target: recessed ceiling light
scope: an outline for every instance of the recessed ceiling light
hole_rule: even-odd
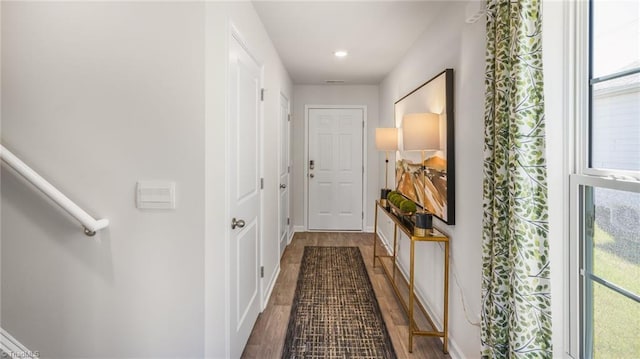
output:
[[[348,55],[348,52],[343,50],[337,50],[339,51],[335,51],[334,54],[335,56],[340,58],[345,57]]]

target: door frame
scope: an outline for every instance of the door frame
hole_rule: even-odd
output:
[[[280,105],[284,102],[286,102],[287,108],[287,134],[282,134],[282,131],[278,130],[279,136],[278,157],[279,165],[282,154],[282,148],[281,144],[286,136],[287,146],[286,150],[287,154],[287,189],[288,193],[287,218],[291,219],[291,140],[291,103],[289,99],[282,90],[280,93]],[[286,235],[285,239],[287,246],[291,240],[291,220],[286,227]],[[278,188],[278,213],[280,217],[281,210],[280,192]],[[282,169],[279,168],[278,173],[278,184],[280,179],[280,174]],[[278,235],[278,246],[280,246],[280,239]],[[282,223],[279,218],[278,224]],[[282,110],[282,105],[278,107]],[[283,252],[279,255],[282,256]]]
[[[231,248],[230,237],[231,230],[230,225],[227,225],[225,235],[225,255],[227,259],[225,262],[225,294],[226,322],[225,329],[226,333],[225,337],[226,347],[225,352],[228,357],[231,353],[231,341],[232,323],[230,315],[231,283],[232,279],[230,276],[232,263],[230,253]],[[230,201],[229,189],[230,179],[230,173],[228,170],[228,162],[234,159],[230,159],[230,151],[232,146],[229,123],[230,119],[229,99],[225,99],[225,130],[227,140],[225,144],[225,223],[229,224],[231,217],[229,209]],[[228,26],[228,36],[227,53],[229,52],[230,42],[235,40],[260,67],[260,87],[264,89],[264,63],[260,58],[255,56],[255,53],[233,23],[229,21]],[[259,242],[258,247],[258,262],[257,267],[261,268],[264,262],[263,256],[264,240],[264,189],[260,187],[258,213],[257,217]],[[258,181],[264,178],[264,100],[259,102],[258,151],[258,159],[260,162],[258,170]],[[263,294],[264,280],[259,273],[255,273],[258,279],[258,296],[260,313],[263,311],[266,305]],[[229,81],[228,74],[230,65],[227,59],[226,78],[225,80],[227,91],[229,86]]]
[[[362,232],[366,231],[365,221],[368,213],[366,206],[367,196],[368,168],[367,164],[368,160],[367,145],[368,122],[367,105],[304,105],[305,123],[304,157],[303,170],[303,177],[304,191],[303,195],[304,223],[305,231],[319,231],[317,230],[309,230],[309,211],[308,207],[309,203],[309,171],[308,167],[309,159],[309,111],[313,109],[361,109],[363,112],[362,145],[362,151],[363,155],[362,159],[363,171],[361,179],[362,181],[362,214],[361,224]]]

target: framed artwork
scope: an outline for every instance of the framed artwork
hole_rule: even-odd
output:
[[[451,225],[455,224],[455,187],[454,126],[453,69],[446,69],[396,102],[394,107],[396,127],[402,128],[404,115],[429,113],[439,115],[439,121],[438,130],[440,149],[425,151],[425,159],[422,165],[422,151],[403,151],[402,136],[399,136],[399,148],[396,161],[396,190],[419,205],[447,224]],[[424,166],[424,178],[421,170]]]

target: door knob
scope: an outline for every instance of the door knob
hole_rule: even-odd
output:
[[[232,224],[231,228],[234,229],[239,228],[243,228],[245,225],[245,221],[241,219],[240,220],[236,220],[236,218],[233,218],[232,220]]]
[[[285,189],[287,187],[286,184],[280,184],[280,188],[283,189]]]
[[[309,176],[310,178],[314,178],[314,174],[312,173],[310,173]]]

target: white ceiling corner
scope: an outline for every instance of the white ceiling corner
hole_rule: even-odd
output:
[[[292,79],[295,84],[323,84],[328,80],[344,80],[346,84],[378,84],[401,60],[405,54],[443,7],[446,1],[276,1],[254,0],[253,4]],[[337,50],[346,50],[350,54],[345,58],[337,58],[332,54]]]

